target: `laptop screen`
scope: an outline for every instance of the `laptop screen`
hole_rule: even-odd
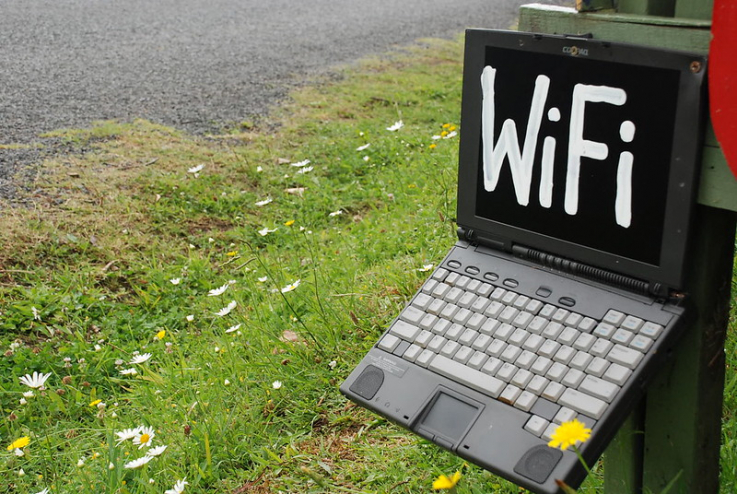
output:
[[[693,111],[686,111],[684,92],[698,95],[704,69],[693,73],[693,56],[594,41],[505,32],[468,31],[464,79],[461,157],[459,180],[459,223],[507,247],[522,245],[643,279],[678,287],[693,194],[699,137],[698,104]]]

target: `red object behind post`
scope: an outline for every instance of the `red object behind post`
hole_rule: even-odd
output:
[[[733,0],[714,0],[714,4],[712,20],[712,38],[709,55],[709,93],[711,118],[717,138],[725,155],[727,162],[733,173],[737,178],[737,3]]]

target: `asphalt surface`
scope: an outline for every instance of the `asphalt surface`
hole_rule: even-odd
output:
[[[0,197],[12,197],[16,186],[28,180],[21,172],[27,164],[39,161],[45,153],[59,151],[48,139],[39,139],[38,134],[60,128],[85,128],[95,120],[114,119],[128,121],[140,117],[200,134],[262,115],[292,87],[313,76],[368,55],[381,53],[424,37],[452,37],[467,27],[509,28],[524,0],[161,0],[42,0],[24,1],[0,0],[0,144],[25,144],[43,142],[44,147],[28,149],[0,149]]]

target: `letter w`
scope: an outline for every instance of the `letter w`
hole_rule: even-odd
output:
[[[494,147],[495,98],[494,83],[497,70],[490,66],[486,66],[481,74],[482,96],[482,111],[483,177],[485,191],[495,191],[504,159],[508,156],[516,196],[519,204],[525,206],[529,203],[533,163],[541,123],[550,83],[548,76],[539,75],[536,80],[527,126],[524,144],[524,149],[520,150],[519,141],[515,122],[509,118],[504,122],[498,141]]]

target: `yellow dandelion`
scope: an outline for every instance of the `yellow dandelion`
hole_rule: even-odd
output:
[[[233,257],[237,255],[237,251],[231,251],[226,253],[227,256]]]
[[[435,149],[437,147],[436,144],[432,143],[434,144],[430,144],[429,147],[431,149]]]
[[[25,447],[26,446],[30,443],[30,439],[28,436],[24,436],[12,442],[7,448],[8,451],[12,451],[16,449],[20,449]]]
[[[94,407],[103,401],[100,399],[98,399],[91,402],[90,401],[89,407]]]
[[[454,125],[450,125],[449,127],[449,131],[451,131],[451,132],[456,130],[458,128]]]
[[[290,220],[284,223],[285,226],[290,226],[294,225],[295,221],[296,220]]]
[[[443,124],[442,128],[446,129],[450,127],[452,125],[448,123],[444,123],[446,124]]]
[[[567,450],[569,446],[574,446],[579,442],[583,443],[591,436],[591,428],[586,428],[585,424],[575,419],[574,420],[562,423],[556,429],[551,436],[551,440],[548,444],[549,447],[558,448],[562,450]]]
[[[440,475],[433,483],[432,488],[435,490],[449,490],[454,488],[459,481],[461,477],[460,471],[456,471],[451,477],[444,475]]]
[[[165,337],[166,333],[166,330],[160,330],[155,336],[156,339],[161,340]]]
[[[440,135],[443,137],[446,137],[448,134],[448,132],[444,130],[445,131],[442,131]]]

